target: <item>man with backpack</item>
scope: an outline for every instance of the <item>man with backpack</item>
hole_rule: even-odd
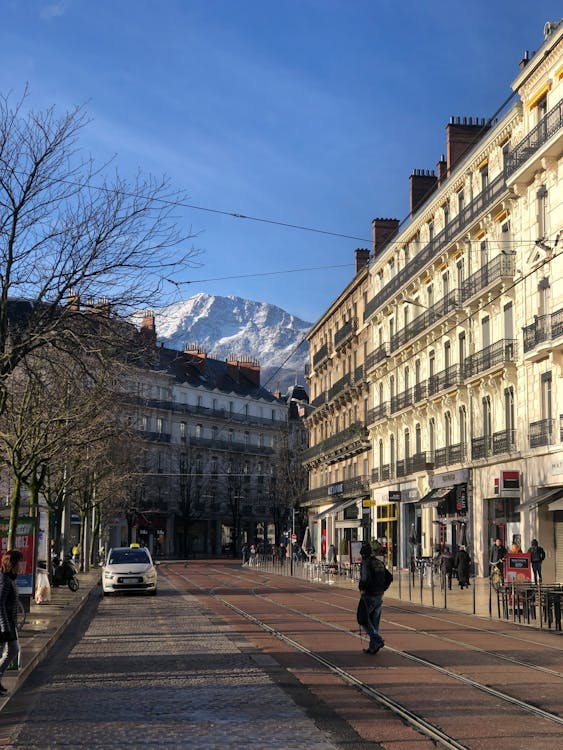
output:
[[[372,553],[372,548],[370,542],[364,542],[360,550],[361,560],[359,586],[361,596],[358,604],[357,617],[358,622],[370,637],[369,646],[362,651],[367,654],[375,654],[384,646],[384,642],[379,633],[383,596],[393,579],[392,574],[387,569],[382,561],[375,558]]]
[[[531,561],[535,584],[542,583],[542,563],[545,558],[545,551],[538,543],[538,539],[532,539],[530,547],[528,551],[531,557]]]

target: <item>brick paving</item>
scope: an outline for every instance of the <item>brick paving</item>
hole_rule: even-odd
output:
[[[219,622],[191,595],[178,596],[161,576],[158,597],[114,597],[101,599],[96,616],[64,659],[55,653],[34,670],[33,675],[0,713],[0,747],[44,750],[54,748],[164,747],[169,748],[240,748],[253,743],[261,748],[332,750],[338,746],[275,681],[276,664],[268,657],[260,654]]]

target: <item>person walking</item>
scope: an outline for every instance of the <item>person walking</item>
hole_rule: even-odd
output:
[[[458,581],[460,588],[469,587],[470,579],[470,571],[471,559],[464,545],[460,545],[456,557],[456,564]]]
[[[253,543],[250,547],[249,562],[249,566],[255,567],[256,563],[256,547]]]
[[[454,565],[454,559],[449,548],[446,544],[441,554],[440,561],[440,570],[445,587],[447,582],[447,588],[451,591],[452,585],[452,577]]]
[[[17,627],[18,594],[16,580],[23,557],[22,553],[17,550],[10,550],[3,555],[0,565],[0,641],[2,648],[0,659],[0,696],[5,695],[8,691],[1,683],[4,673],[12,661],[19,656],[19,647]]]
[[[388,571],[383,562],[373,556],[370,542],[363,542],[360,551],[361,558],[359,588],[361,596],[358,605],[357,619],[370,638],[368,647],[362,651],[367,654],[376,654],[384,645],[384,641],[379,632],[383,598],[384,591],[388,588],[393,578],[392,574]]]
[[[507,550],[501,542],[500,538],[496,538],[490,554],[490,564],[498,569],[500,576],[501,583],[504,581],[504,572],[503,567],[504,559],[507,554]]]
[[[537,539],[532,539],[530,548],[527,550],[530,554],[533,574],[535,584],[542,583],[542,564],[545,557],[545,551],[539,544]]]

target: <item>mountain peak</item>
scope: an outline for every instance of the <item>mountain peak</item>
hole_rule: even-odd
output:
[[[211,358],[224,359],[231,355],[250,356],[260,363],[262,374],[261,383],[269,388],[267,377],[274,381],[270,390],[286,387],[303,380],[304,366],[308,359],[308,348],[305,337],[311,325],[278,307],[265,302],[252,301],[235,296],[217,296],[199,293],[184,300],[154,311],[157,339],[170,349],[183,350],[188,341],[204,349]]]

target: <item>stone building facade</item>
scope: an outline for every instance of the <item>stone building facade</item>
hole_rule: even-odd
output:
[[[414,170],[410,180],[410,219],[401,226],[388,220],[384,225],[392,234],[383,244],[376,241],[381,220],[374,220],[374,244],[367,264],[311,331],[309,379],[313,411],[306,421],[310,432],[310,514],[313,531],[332,517],[329,542],[334,542],[343,514],[355,515],[328,492],[333,486],[360,477],[363,485],[351,502],[357,506],[357,518],[370,507],[369,534],[385,541],[389,562],[405,566],[413,555],[432,555],[437,545],[468,545],[481,575],[488,572],[489,548],[496,535],[527,548],[535,536],[546,550],[545,578],[563,580],[563,394],[561,365],[563,352],[563,299],[561,251],[563,247],[563,23],[546,24],[543,43],[533,56],[525,55],[513,85],[514,96],[498,119],[452,118],[446,128],[446,152],[434,170]],[[332,446],[344,429],[350,433],[348,454]]]

